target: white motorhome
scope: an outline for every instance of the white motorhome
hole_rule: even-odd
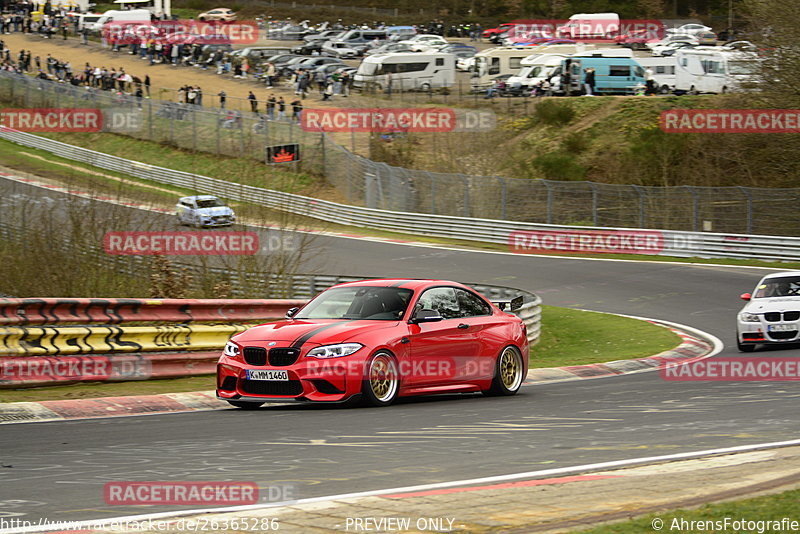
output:
[[[146,9],[157,18],[166,20],[172,16],[171,7],[171,0],[114,0],[114,4],[120,5],[120,10],[135,10]]]
[[[556,54],[569,55],[594,49],[594,45],[579,44],[565,44],[530,47],[500,47],[490,48],[476,54],[471,82],[472,87],[476,89],[486,87],[492,84],[494,79],[499,76],[518,74],[523,65],[522,61],[526,58],[533,56],[545,54]]]
[[[507,84],[512,87],[519,83],[522,87],[530,88],[545,80],[548,80],[555,75],[558,70],[560,70],[562,60],[568,56],[565,54],[535,54],[527,57],[522,60],[522,67],[519,72],[507,79]]]
[[[393,90],[426,90],[451,87],[455,82],[455,55],[446,53],[410,53],[377,54],[365,57],[354,76],[353,81],[354,87],[361,88],[370,87],[380,91],[388,88],[389,80]]]
[[[651,78],[654,82],[658,92],[662,94],[667,94],[675,91],[676,79],[676,72],[677,58],[674,56],[662,56],[660,57],[637,57],[636,60],[645,70],[645,78]]]
[[[676,70],[675,91],[693,94],[704,93],[724,93],[733,91],[742,90],[742,86],[748,82],[754,82],[759,69],[759,59],[755,53],[747,52],[724,50],[717,47],[697,47],[692,49],[680,50],[676,51]]]
[[[616,13],[579,13],[571,16],[566,24],[559,26],[556,30],[557,37],[578,40],[584,40],[611,39],[619,33],[620,23],[619,15]]]
[[[493,79],[499,76],[513,74],[519,71],[522,66],[522,60],[534,53],[539,51],[524,47],[496,47],[483,50],[475,55],[474,70],[471,79],[471,85],[475,88],[490,86],[493,82]]]

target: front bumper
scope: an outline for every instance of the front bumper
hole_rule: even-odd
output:
[[[217,366],[217,395],[220,399],[229,400],[261,402],[342,402],[361,392],[361,376],[351,371],[361,364],[357,361],[349,360],[331,361],[302,358],[290,366],[254,366],[223,356]],[[268,369],[286,371],[289,380],[251,380],[247,378],[247,369],[258,370]]]
[[[745,322],[740,320],[738,323],[738,341],[743,344],[779,344],[800,343],[800,322],[768,322],[764,320],[757,322]]]

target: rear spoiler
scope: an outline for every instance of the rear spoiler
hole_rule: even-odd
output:
[[[490,301],[501,310],[505,310],[508,306],[510,311],[514,311],[522,307],[523,303],[523,296],[521,295],[512,299],[494,299]]]

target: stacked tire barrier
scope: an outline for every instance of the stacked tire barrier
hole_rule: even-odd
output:
[[[330,285],[358,279],[353,277],[324,276],[319,280],[304,280],[305,291],[295,291],[303,298],[262,300],[242,299],[69,299],[48,298],[28,299],[0,299],[0,388],[26,387],[100,381],[104,382],[199,376],[213,373],[222,348],[231,336],[248,328],[248,324],[279,320],[292,307],[303,305],[310,296]],[[534,294],[506,287],[469,284],[490,299],[509,299],[523,295],[523,306],[514,312],[526,323],[529,341],[533,346],[539,339],[541,316],[541,299]]]
[[[38,386],[88,381],[115,381],[183,377],[213,373],[222,347],[231,336],[246,329],[246,323],[265,322],[282,318],[291,307],[302,305],[306,300],[192,299],[44,299],[0,299],[0,387]]]

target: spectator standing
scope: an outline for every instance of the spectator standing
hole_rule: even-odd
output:
[[[247,97],[250,103],[250,107],[252,112],[257,113],[258,108],[258,104],[257,99],[255,95],[252,91],[249,91],[248,97]]]
[[[227,96],[224,90],[223,90],[219,92],[217,96],[219,97],[220,103],[220,107],[221,109],[225,109]]]

